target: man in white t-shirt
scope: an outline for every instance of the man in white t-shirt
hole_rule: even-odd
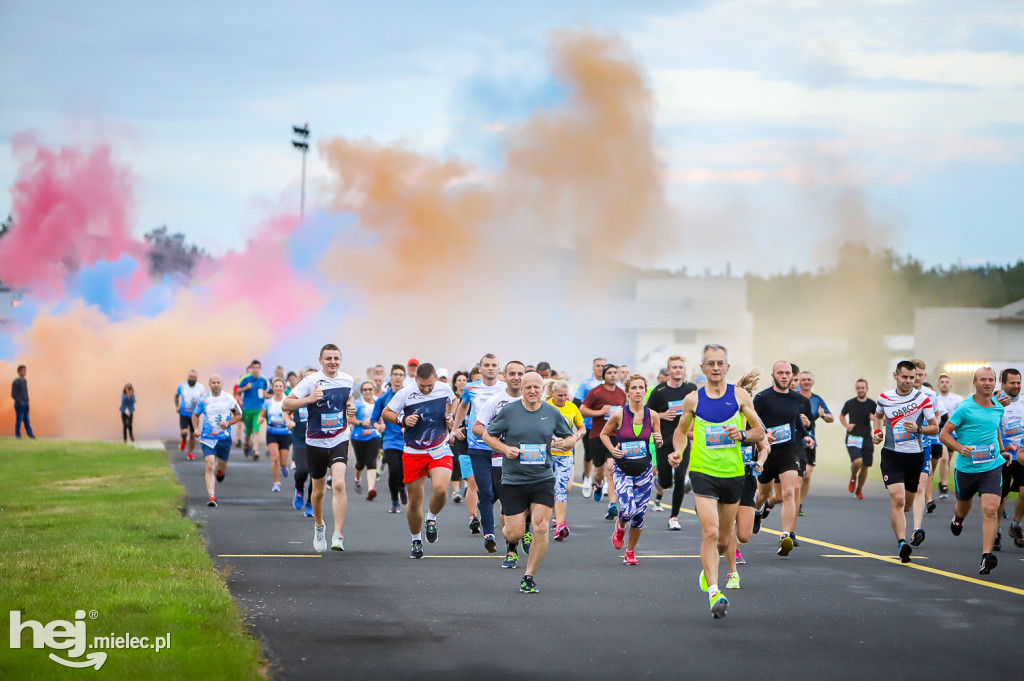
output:
[[[179,384],[174,397],[175,407],[179,416],[180,440],[179,451],[185,451],[187,442],[188,447],[187,460],[194,460],[194,447],[196,439],[191,416],[198,402],[207,392],[206,387],[197,381],[198,375],[196,369],[191,369],[188,374],[186,381]]]
[[[283,410],[293,412],[306,406],[308,415],[305,441],[307,446],[307,465],[313,486],[311,498],[315,522],[313,549],[322,553],[327,547],[323,514],[323,499],[326,487],[326,474],[330,470],[334,482],[332,488],[332,503],[334,522],[331,550],[344,551],[342,532],[347,508],[347,495],[345,482],[350,434],[349,421],[356,419],[352,393],[355,380],[349,375],[339,371],[342,356],[339,347],[333,344],[326,344],[321,349],[319,359],[322,369],[303,378],[283,401]]]
[[[946,374],[940,374],[938,381],[939,392],[936,399],[938,403],[939,409],[944,416],[940,416],[940,427],[944,425],[949,416],[954,413],[956,409],[963,400],[962,396],[951,391],[951,378]],[[939,499],[948,499],[948,482],[951,457],[948,449],[939,443],[942,448],[941,457],[938,463],[939,483]]]
[[[209,379],[211,393],[202,397],[195,406],[191,418],[192,432],[200,432],[200,442],[205,462],[205,480],[208,493],[208,506],[216,508],[215,482],[223,482],[225,476],[231,445],[231,426],[242,420],[242,413],[237,401],[232,395],[222,392],[223,381],[220,375],[214,374]],[[200,429],[200,417],[205,421]]]
[[[407,518],[412,542],[410,557],[420,559],[423,555],[421,522],[429,544],[437,541],[437,517],[445,505],[453,467],[453,457],[448,443],[453,419],[447,408],[457,399],[448,384],[438,381],[435,368],[429,363],[417,364],[414,384],[404,386],[390,401],[382,414],[383,420],[404,427],[404,446],[402,460],[404,481],[408,494]],[[432,493],[425,521],[422,515],[425,479],[428,475],[431,481]]]

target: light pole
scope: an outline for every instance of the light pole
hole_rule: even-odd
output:
[[[308,142],[309,134],[309,127],[307,122],[303,127],[293,126],[293,133],[299,138],[291,141],[293,146],[302,152],[302,175],[300,201],[300,220],[304,219],[305,172],[306,168],[306,156],[309,146]]]

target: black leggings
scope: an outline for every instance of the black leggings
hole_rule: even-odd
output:
[[[657,455],[658,482],[663,489],[672,489],[672,504],[670,517],[678,517],[685,493],[685,479],[690,459],[690,445],[688,444],[683,454],[681,464],[673,469],[668,460],[668,455],[674,451],[672,446],[658,448]]]
[[[133,441],[134,440],[133,429],[133,413],[127,414],[123,412],[121,414],[123,429],[123,437],[125,442],[128,442],[129,435]]]
[[[403,477],[402,450],[396,449],[385,449],[383,452],[384,461],[388,469],[388,485],[392,503],[398,503],[400,490],[404,487]]]
[[[295,464],[294,476],[294,483],[296,492],[301,493],[306,486],[306,482],[309,477],[307,458],[307,450],[305,446],[299,447],[293,445],[292,452],[292,460]],[[307,500],[311,498],[312,486],[312,482],[310,479]]]
[[[370,469],[376,469],[377,463],[377,457],[380,450],[381,438],[372,438],[363,441],[352,439],[351,444],[355,455],[356,461],[355,470],[360,471]]]

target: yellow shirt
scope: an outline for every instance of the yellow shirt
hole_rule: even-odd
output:
[[[556,407],[575,430],[582,428],[584,424],[583,418],[577,406],[571,400],[567,400],[563,407]],[[573,450],[564,451],[552,449],[552,456],[572,456]],[[549,399],[548,404],[555,406]]]

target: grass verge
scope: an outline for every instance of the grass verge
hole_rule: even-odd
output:
[[[151,649],[107,649],[107,658],[95,678],[114,679],[258,679],[266,676],[258,642],[246,632],[239,612],[205,548],[194,522],[180,515],[184,494],[161,451],[139,451],[119,444],[107,443],[2,439],[0,443],[0,604],[0,679],[51,679],[83,674],[84,670],[62,667],[48,658],[50,651],[69,660],[68,651],[32,647],[32,630],[23,630],[20,649],[10,648],[10,611],[21,611],[21,621],[75,620],[75,610],[95,611],[97,618],[85,617],[88,644],[97,636],[170,636],[170,648],[158,653]]]

